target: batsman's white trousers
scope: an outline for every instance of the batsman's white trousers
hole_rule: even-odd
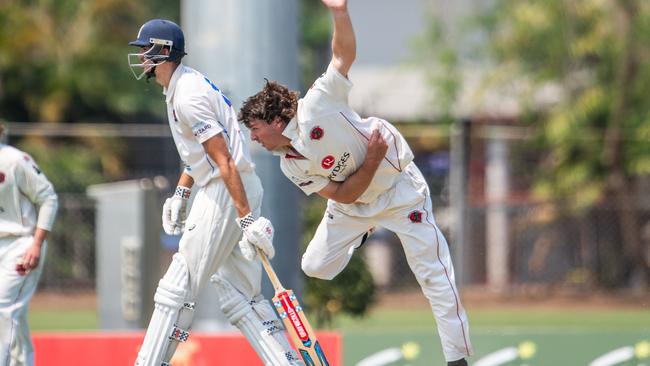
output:
[[[197,191],[179,244],[179,250],[159,285],[154,298],[156,305],[135,365],[159,366],[163,362],[169,362],[178,343],[169,339],[173,327],[178,327],[183,331],[189,331],[193,318],[193,311],[184,309],[183,303],[193,304],[211,276],[216,273],[246,298],[252,299],[261,292],[261,265],[259,261],[249,261],[245,259],[237,245],[241,232],[235,220],[237,214],[231,197],[222,179],[213,179]],[[253,172],[240,172],[242,182],[246,191],[249,205],[255,216],[260,213],[263,190],[258,176]]]
[[[453,267],[447,243],[442,233],[435,223],[428,185],[415,163],[410,163],[403,171],[392,189],[381,194],[376,201],[369,204],[341,204],[330,200],[325,214],[302,259],[302,268],[307,276],[325,279],[332,279],[345,268],[356,248],[360,246],[365,235],[371,228],[379,226],[395,232],[400,239],[409,265],[431,306],[436,322],[446,360],[453,361],[470,356],[473,352],[469,336],[468,320],[456,287]]]
[[[179,244],[179,252],[183,255],[190,272],[188,299],[195,299],[200,291],[208,281],[213,274],[218,273],[246,297],[251,299],[260,293],[262,272],[260,261],[249,261],[244,258],[237,245],[242,233],[235,220],[237,214],[233,201],[222,179],[213,179],[205,186],[200,188],[196,194],[189,214],[186,221],[185,230]],[[260,215],[263,192],[262,186],[258,176],[253,172],[240,172],[241,177],[251,209],[256,216]]]
[[[34,366],[34,353],[29,331],[27,319],[28,304],[36,289],[43,267],[47,246],[45,242],[42,247],[39,266],[24,276],[20,276],[16,271],[16,265],[33,242],[33,236],[13,237],[0,239],[0,366]]]

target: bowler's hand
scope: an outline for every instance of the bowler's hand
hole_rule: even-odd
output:
[[[366,158],[364,163],[373,164],[378,166],[384,158],[386,154],[388,149],[388,145],[383,137],[380,133],[376,128],[372,133],[368,142]]]
[[[347,0],[322,0],[323,4],[327,6],[329,8],[333,10],[345,10],[347,7]]]
[[[27,250],[24,254],[20,262],[16,266],[16,270],[20,276],[24,276],[37,267],[40,261],[41,251],[41,245],[38,243],[33,243]]]

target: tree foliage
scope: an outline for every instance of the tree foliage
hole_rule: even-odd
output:
[[[491,35],[490,52],[500,68],[507,68],[514,77],[530,80],[538,88],[551,83],[561,86],[563,100],[547,110],[536,110],[529,95],[522,96],[522,103],[530,112],[528,121],[542,127],[543,140],[551,150],[545,162],[545,173],[551,173],[538,185],[538,192],[544,196],[559,196],[574,197],[573,203],[578,207],[588,206],[601,199],[610,185],[609,179],[615,168],[620,168],[627,179],[650,173],[650,143],[648,132],[650,128],[650,71],[642,66],[650,54],[650,6],[647,2],[625,1],[577,0],[522,1],[500,0],[488,24]]]
[[[174,19],[179,17],[179,1],[146,0],[135,2],[123,0],[93,0],[83,1],[63,0],[13,1],[0,1],[0,121],[62,123],[73,122],[132,122],[143,123],[164,121],[165,110],[161,105],[160,89],[156,84],[136,81],[129,69],[126,54],[135,50],[127,43],[135,38],[141,24],[150,18],[159,17]],[[43,166],[52,168],[52,178],[58,191],[83,192],[86,185],[105,180],[123,179],[125,175],[125,147],[115,139],[84,138],[55,140],[30,136],[21,141],[23,148],[36,155]]]
[[[539,128],[541,143],[547,152],[542,161],[534,191],[539,198],[561,200],[576,213],[604,202],[613,203],[620,212],[619,223],[625,256],[632,270],[644,270],[650,276],[650,266],[644,259],[635,189],[640,178],[650,174],[650,69],[645,67],[650,57],[650,2],[639,0],[497,0],[492,13],[485,17],[483,24],[489,35],[488,50],[496,71],[510,76],[505,82],[524,80],[532,85],[530,92],[520,95],[524,121]],[[532,94],[549,85],[559,86],[561,100],[547,109],[536,105]]]
[[[416,61],[425,71],[431,85],[434,89],[435,93],[435,98],[430,102],[435,106],[435,110],[440,112],[436,122],[448,124],[452,123],[454,119],[453,114],[453,109],[455,100],[460,91],[462,82],[459,67],[459,58],[455,49],[447,42],[445,29],[441,21],[433,14],[427,14],[427,26],[423,32],[413,40],[413,49]]]
[[[126,54],[131,50],[127,43],[136,36],[140,25],[149,18],[160,16],[178,17],[178,2],[110,0],[41,0],[35,1],[17,0],[0,2],[0,119],[25,122],[123,121],[138,115],[152,117],[152,111],[160,112],[161,108],[153,108],[157,95],[144,92],[142,85],[134,80],[126,62]]]
[[[301,71],[301,86],[303,90],[306,90],[320,74],[324,72],[330,60],[331,56],[330,40],[331,34],[331,23],[329,11],[320,1],[300,0],[300,16],[299,20],[300,34],[300,49],[299,60]]]

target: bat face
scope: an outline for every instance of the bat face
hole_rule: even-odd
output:
[[[330,366],[311,328],[304,315],[302,308],[292,290],[286,290],[276,294],[273,299],[274,305],[288,332],[291,336],[293,342],[300,353],[306,365],[307,366]]]

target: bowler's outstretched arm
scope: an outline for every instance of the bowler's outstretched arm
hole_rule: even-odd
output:
[[[356,43],[354,31],[347,7],[347,0],[322,0],[323,3],[331,10],[334,22],[334,29],[332,39],[332,57],[331,64],[343,75],[347,77],[350,68],[356,57]]]

